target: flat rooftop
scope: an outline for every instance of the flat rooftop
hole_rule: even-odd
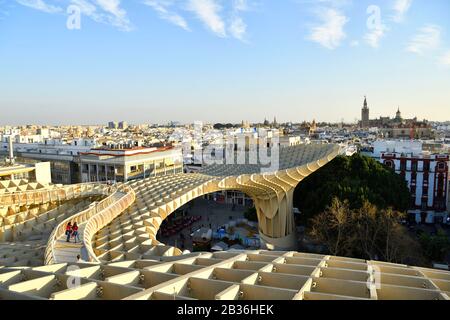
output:
[[[2,164],[4,165],[0,165],[0,176],[10,175],[11,174],[24,172],[31,171],[34,169],[34,165],[22,164],[6,165]]]

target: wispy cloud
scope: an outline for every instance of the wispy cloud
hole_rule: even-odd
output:
[[[227,35],[225,23],[221,16],[222,7],[218,0],[189,0],[187,8],[188,10],[193,12],[204,24],[207,28],[215,34],[220,37],[226,37]]]
[[[366,43],[370,46],[374,48],[378,48],[381,40],[386,34],[388,28],[382,20],[381,11],[379,7],[372,5],[367,8],[367,14],[371,15],[367,21],[368,32],[364,35],[364,39]]]
[[[127,15],[126,10],[121,7],[121,0],[115,0],[53,0],[53,2],[45,0],[15,0],[18,4],[51,14],[57,13],[61,14],[65,14],[65,6],[72,4],[78,6],[82,14],[90,18],[96,22],[112,25],[123,31],[129,31],[133,29],[132,25]],[[64,2],[64,10],[62,6]]]
[[[144,4],[145,4],[151,7],[158,13],[159,17],[170,22],[171,23],[187,31],[191,31],[185,18],[171,9],[174,4],[174,0],[144,0]]]
[[[243,41],[245,40],[245,36],[247,31],[247,26],[243,19],[241,17],[235,16],[236,17],[232,17],[231,23],[229,27],[229,31],[232,36],[237,39]]]
[[[126,10],[121,7],[121,0],[96,0],[97,5],[107,13],[106,17],[112,25],[116,26],[121,29],[125,31],[129,31],[133,28],[128,17]]]
[[[56,13],[64,11],[61,7],[53,5],[47,3],[42,0],[16,0],[16,2],[24,6],[26,6],[43,12],[50,13]]]
[[[232,5],[231,21],[229,27],[229,31],[232,36],[238,40],[245,41],[245,37],[247,32],[247,25],[241,16],[241,13],[250,10],[248,5],[247,0],[233,0]]]
[[[403,21],[412,4],[412,0],[395,0],[394,4],[393,9],[395,13],[393,17],[392,18],[395,22],[399,23]]]
[[[450,67],[450,50],[448,51],[441,56],[439,60],[440,64],[441,64],[445,66]]]
[[[191,30],[187,18],[180,13],[180,11],[188,12],[193,15],[203,23],[205,27],[219,37],[225,38],[229,36],[237,39],[241,41],[246,41],[247,25],[242,16],[244,12],[252,10],[248,0],[228,0],[224,2],[223,0],[186,0],[183,6],[182,1],[174,0],[143,0],[144,4],[152,8],[158,13],[159,17],[190,32]],[[222,7],[222,3],[226,3],[227,7]]]
[[[318,43],[324,47],[332,50],[340,46],[341,42],[346,38],[346,34],[344,30],[344,26],[346,25],[349,20],[345,15],[338,10],[334,8],[322,8],[317,10],[317,17],[323,22],[319,25],[312,27],[311,32],[308,38],[310,40]]]
[[[380,41],[385,35],[386,28],[384,27],[380,27],[382,28],[376,28],[373,30],[365,34],[364,39],[368,45],[374,48],[378,48],[379,46]]]
[[[411,39],[406,48],[407,51],[421,55],[425,54],[426,52],[431,51],[439,47],[441,40],[441,27],[434,25],[426,25],[420,29],[416,35]]]

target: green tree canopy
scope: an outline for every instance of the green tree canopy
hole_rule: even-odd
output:
[[[252,208],[247,208],[244,213],[244,217],[250,221],[254,222],[258,222],[257,211],[255,207],[250,207]]]
[[[427,233],[423,233],[420,237],[419,240],[425,252],[427,257],[432,261],[441,262],[445,260],[445,256],[447,252],[450,248],[450,241],[447,235],[443,230],[439,230],[436,235],[431,235]]]
[[[328,164],[302,181],[296,189],[294,197],[294,206],[298,208],[302,213],[302,222],[307,223],[309,219],[322,212],[331,205],[333,197],[343,201],[348,200],[349,205],[351,210],[362,208],[366,200],[380,209],[386,209],[390,207],[398,211],[406,211],[410,203],[410,194],[405,180],[393,171],[370,157],[363,156],[358,153],[351,157],[340,156],[336,158]]]

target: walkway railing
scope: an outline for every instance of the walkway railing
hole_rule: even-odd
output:
[[[67,218],[60,223],[56,227],[51,234],[47,243],[45,254],[45,265],[55,263],[55,245],[59,238],[65,234],[67,224],[70,222],[80,224],[87,222],[91,218],[99,212],[111,205],[115,203],[115,195],[122,186],[114,186],[102,185],[96,184],[97,188],[93,187],[90,189],[90,192],[96,191],[94,195],[108,195],[108,197],[97,203],[92,204],[89,208],[85,210]],[[80,188],[83,188],[82,184]],[[98,188],[99,185],[102,188]]]
[[[17,192],[0,194],[0,205],[4,206],[19,205],[43,204],[48,202],[66,200],[74,198],[80,195],[89,195],[89,193],[98,194],[98,190],[104,189],[108,188],[107,184],[97,183],[81,183],[79,184],[67,185],[51,188]]]
[[[122,213],[135,201],[136,197],[134,190],[130,187],[126,185],[120,185],[118,192],[123,193],[123,196],[118,200],[106,207],[101,210],[99,210],[97,214],[90,218],[85,227],[84,232],[83,240],[85,249],[86,249],[89,257],[89,262],[95,262],[99,263],[100,261],[95,253],[92,245],[92,241],[97,233],[98,232],[114,220],[118,216]]]
[[[107,191],[109,187],[107,184],[101,183],[81,183],[83,184],[78,184],[62,186],[58,186],[51,189],[44,189],[25,191],[10,193],[0,194],[0,206],[9,207],[20,206],[43,205],[43,204],[69,200],[82,197],[86,197],[94,195],[108,195]],[[16,213],[3,218],[3,222],[0,217],[0,241],[6,241],[10,238],[14,239],[14,228],[19,225],[27,222],[31,220],[16,220],[17,216],[23,213],[25,211],[19,211]]]

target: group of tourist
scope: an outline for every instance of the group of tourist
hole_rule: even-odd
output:
[[[66,242],[70,242],[70,239],[73,237],[76,244],[78,239],[79,243],[80,241],[77,222],[75,222],[74,221],[73,226],[71,222],[69,222],[66,227],[66,231],[65,234],[67,238],[66,237]]]

